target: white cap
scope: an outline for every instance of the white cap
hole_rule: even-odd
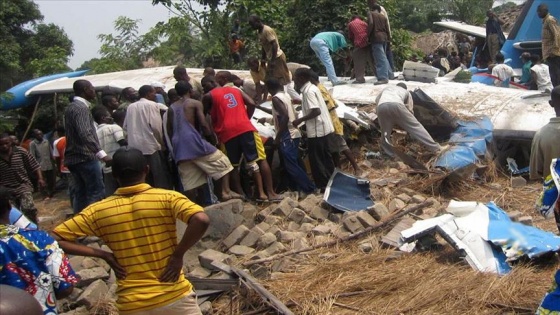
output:
[[[155,88],[160,88],[164,89],[166,88],[164,84],[160,82],[155,81],[151,83],[151,86]]]

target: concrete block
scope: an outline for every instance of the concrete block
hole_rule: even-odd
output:
[[[271,226],[271,228],[269,228],[266,232],[266,233],[270,233],[274,235],[276,235],[276,234],[280,229],[279,227],[275,225],[276,226]]]
[[[399,174],[400,172],[398,169],[394,168],[390,168],[389,170],[389,174],[394,175]]]
[[[410,202],[412,198],[408,195],[403,193],[395,197],[397,198],[403,201],[403,202],[408,203]]]
[[[314,207],[309,214],[310,217],[319,221],[319,222],[323,222],[327,220],[328,220],[329,214],[330,212],[327,210],[317,205],[317,206]]]
[[[81,279],[76,286],[81,288],[89,285],[97,280],[106,280],[110,277],[106,270],[102,267],[93,267],[95,268],[88,269],[84,269],[77,272],[76,273]]]
[[[245,219],[241,214],[243,207],[243,202],[239,199],[235,199],[206,207],[204,210],[205,214],[209,217],[211,223],[202,239],[204,241],[220,241],[230,234],[235,228],[244,223]],[[186,229],[186,225],[178,220],[177,227],[177,235],[179,241],[181,239]]]
[[[299,224],[305,218],[306,214],[304,211],[298,208],[294,208],[291,212],[288,217],[288,219]]]
[[[330,225],[322,224],[323,225],[319,225],[313,228],[311,231],[313,235],[326,235],[330,233],[331,233],[331,227]]]
[[[69,258],[69,262],[75,272],[77,272],[83,269],[85,269],[82,265],[83,260],[87,257],[81,256],[74,256]]]
[[[205,268],[198,266],[200,267],[196,267],[187,274],[190,276],[201,278],[206,278],[210,276],[211,275],[211,271]]]
[[[266,232],[271,226],[269,224],[265,222],[260,222],[262,223],[258,223],[255,227],[257,227],[264,232]]]
[[[304,238],[300,238],[293,241],[291,247],[292,245],[292,249],[297,250],[301,250],[301,249],[309,247],[309,245],[308,241]]]
[[[290,242],[296,239],[305,237],[305,235],[304,234],[300,232],[280,231],[276,234],[276,236],[278,241],[285,243]]]
[[[82,306],[81,306],[67,312],[61,313],[58,314],[61,315],[90,315],[90,313],[87,308],[88,307]]]
[[[208,249],[204,251],[198,256],[200,264],[203,267],[210,270],[213,270],[212,262],[215,261],[223,262],[227,264],[231,264],[231,256],[215,250],[211,249]]]
[[[270,215],[265,219],[264,223],[265,222],[272,226],[278,224],[283,220],[277,216],[271,215]]]
[[[314,224],[308,223],[303,223],[300,227],[300,231],[304,233],[308,233],[308,232],[312,231],[312,230],[315,226]]]
[[[284,198],[280,203],[276,205],[272,211],[272,214],[282,217],[287,217],[285,216],[291,215],[290,214],[294,208],[298,206],[298,202],[293,200],[290,198]]]
[[[322,201],[322,196],[319,196],[314,194],[310,194],[303,200],[299,202],[299,208],[303,210],[307,213],[310,213],[316,206],[320,206],[320,205]]]
[[[312,224],[317,224],[317,220],[314,219],[309,216],[306,216],[302,219],[301,224],[303,224],[307,223]]]
[[[328,216],[328,220],[332,221],[333,222],[338,224],[342,222],[342,213],[334,212],[330,212]]]
[[[240,225],[231,232],[222,242],[226,248],[229,248],[237,244],[249,233],[249,229],[245,226],[244,225]]]
[[[376,220],[365,211],[359,211],[357,215],[357,218],[364,228],[367,228],[373,226],[377,223]]]
[[[300,225],[297,223],[292,221],[288,223],[288,228],[287,226],[288,231],[294,232],[298,232],[300,229]]]
[[[433,203],[430,207],[437,209],[441,208],[441,204],[436,198],[432,197],[431,197],[426,200],[428,201],[432,201]]]
[[[422,195],[417,194],[412,196],[412,200],[411,201],[418,204],[422,203],[422,202],[426,201],[426,197],[422,196]]]
[[[271,216],[272,210],[271,206],[265,208],[264,209],[257,213],[256,218],[257,222],[263,222],[270,214]]]
[[[257,247],[258,249],[262,249],[266,248],[272,244],[277,241],[276,236],[273,234],[269,232],[266,232],[266,233],[259,237],[258,241],[257,242]]]
[[[405,202],[400,199],[396,198],[389,202],[388,209],[390,212],[394,212],[394,211],[403,209],[406,205]]]
[[[237,256],[245,256],[255,252],[255,249],[252,248],[247,246],[237,245],[235,245],[230,248],[229,248],[228,252]]]
[[[287,272],[292,265],[293,267],[293,262],[287,258],[283,258],[275,261],[271,264],[271,268],[272,272]]]
[[[266,279],[270,276],[270,272],[268,268],[260,264],[255,264],[248,268],[253,276],[254,277],[258,279]]]
[[[76,302],[80,305],[86,306],[88,309],[95,305],[101,300],[105,297],[109,289],[103,280],[99,279],[92,283],[86,288],[84,290]]]
[[[389,209],[383,204],[377,201],[371,209],[368,209],[368,213],[375,219],[379,221],[386,217],[390,215]]]
[[[354,213],[354,214],[343,217],[343,226],[349,231],[353,233],[355,233],[364,229],[362,224],[360,222],[357,217],[357,214]]]
[[[524,177],[519,176],[517,177],[512,177],[511,180],[511,187],[514,188],[522,187],[526,186],[527,182]]]
[[[260,224],[251,229],[247,235],[243,238],[239,244],[239,245],[253,247],[257,242],[260,236],[261,236],[265,233],[259,226]],[[262,222],[265,224],[269,227],[267,223]]]
[[[267,247],[265,251],[271,256],[281,252],[285,251],[286,248],[285,247],[282,243],[278,242],[274,242],[268,247]]]

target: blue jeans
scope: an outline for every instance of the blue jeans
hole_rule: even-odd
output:
[[[281,143],[278,149],[283,159],[285,169],[288,174],[290,178],[295,184],[298,190],[307,193],[312,193],[316,188],[312,181],[310,180],[305,171],[299,164],[299,158],[298,154],[299,150],[299,138],[291,139],[289,132],[285,132],[285,133],[282,137]]]
[[[310,42],[310,46],[325,67],[329,81],[331,81],[331,83],[335,83],[339,81],[336,75],[332,59],[329,52],[329,49],[325,41],[321,39],[313,38]]]
[[[372,55],[374,59],[376,68],[377,80],[379,81],[388,80],[390,76],[389,71],[390,66],[386,54],[386,43],[385,42],[381,43],[372,43]]]
[[[73,209],[75,214],[79,213],[87,206],[104,198],[105,196],[105,190],[101,166],[100,162],[96,160],[93,160],[73,165],[68,165],[68,167],[74,180],[74,192]]]

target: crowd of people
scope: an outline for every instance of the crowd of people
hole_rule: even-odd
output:
[[[216,71],[207,67],[200,81],[189,75],[185,67],[179,66],[172,71],[177,84],[169,90],[159,82],[124,88],[118,95],[107,89],[98,94],[91,82],[82,79],[74,81],[72,102],[65,110],[63,126],[55,130],[52,143],[38,130],[33,130],[33,138],[26,151],[7,133],[0,134],[0,266],[0,283],[26,290],[36,298],[45,314],[56,314],[56,299],[69,295],[78,280],[65,254],[97,257],[109,263],[119,281],[117,305],[120,312],[128,314],[200,314],[193,288],[182,271],[184,254],[204,235],[210,221],[201,206],[231,199],[252,199],[258,202],[278,202],[284,198],[276,190],[271,168],[271,153],[277,149],[286,181],[286,188],[304,195],[323,191],[336,167],[340,167],[343,154],[356,175],[360,175],[359,167],[343,136],[343,126],[335,112],[336,102],[313,70],[302,65],[290,70],[274,29],[253,14],[247,22],[256,32],[262,49],[261,59],[253,57],[247,60],[252,80],[242,79],[228,71]],[[365,65],[373,59],[378,81],[374,84],[385,84],[394,77],[390,47],[391,34],[387,13],[375,0],[370,0],[367,22],[354,15],[348,23],[348,33],[353,49],[355,84],[364,83]],[[404,83],[386,86],[376,98],[378,120],[382,134],[379,145],[388,156],[394,156],[391,134],[397,124],[435,155],[448,147],[435,142],[412,113],[412,98]],[[544,88],[551,91],[551,104],[557,116],[535,136],[531,159],[531,178],[542,179],[550,175],[547,167],[554,158],[560,157],[559,147],[560,88],[554,80]],[[34,182],[40,188],[46,201],[53,197],[57,175],[66,180],[74,216],[55,228],[51,236],[43,231],[25,228],[37,225],[37,211],[33,200]],[[311,40],[310,45],[325,67],[328,78],[333,85],[345,84],[336,75],[330,53],[349,52],[345,36],[338,32],[320,32]],[[470,52],[470,43],[464,40],[459,46],[459,53],[448,55],[443,49],[431,63],[445,72],[463,62]],[[269,113],[276,132],[273,138],[262,137],[258,132],[252,117],[256,108]],[[544,70],[538,57],[528,67],[532,74],[521,77],[542,90]],[[489,12],[488,37],[491,52],[500,44],[499,21]],[[82,245],[79,238],[92,235],[100,237],[111,251]],[[513,76],[503,64],[503,55],[495,51],[494,70],[499,78]],[[15,207],[33,222],[22,221],[16,226],[10,216]],[[176,219],[188,224],[182,240],[176,241]],[[303,141],[307,149],[311,178],[300,154]],[[238,63],[241,43],[232,43],[232,57]],[[547,26],[551,18],[539,6],[539,15]],[[554,47],[545,56],[549,61],[560,55]],[[266,99],[271,99],[271,109],[261,105]],[[301,115],[297,114],[294,106],[301,106]]]

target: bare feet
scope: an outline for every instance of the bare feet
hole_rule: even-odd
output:
[[[222,193],[222,196],[221,201],[223,202],[234,199],[243,199],[245,198],[241,195],[232,191],[228,192],[230,193]]]

